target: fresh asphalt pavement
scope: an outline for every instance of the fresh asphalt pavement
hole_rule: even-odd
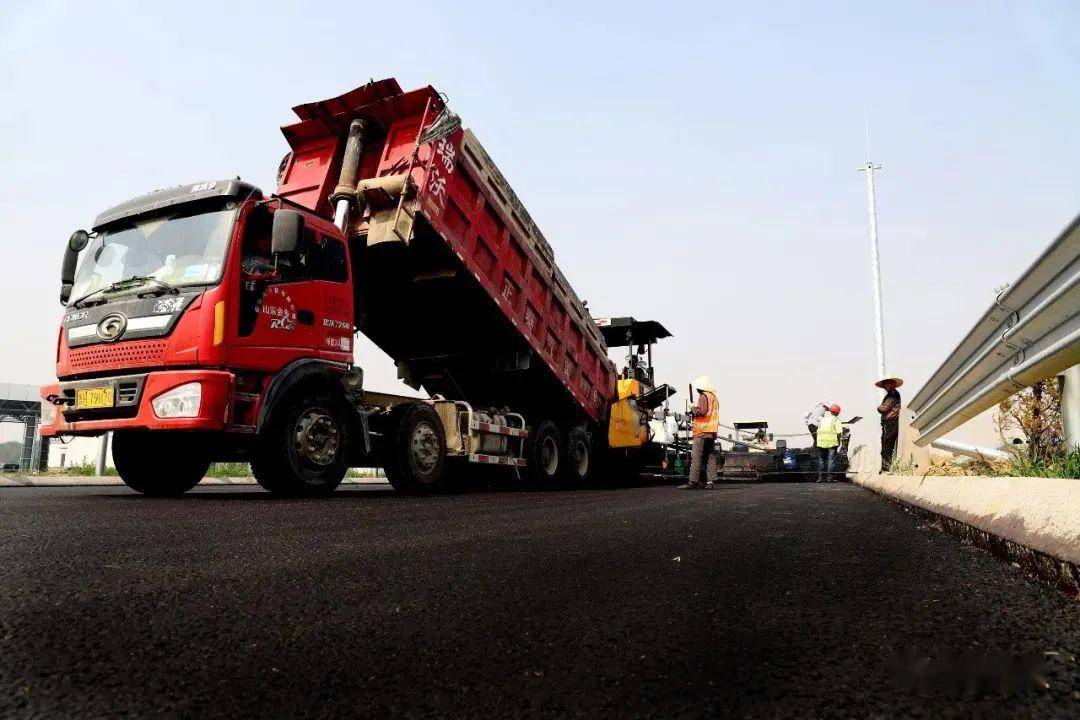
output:
[[[740,484],[697,493],[659,487],[548,493],[491,492],[421,498],[397,496],[383,489],[349,488],[326,500],[277,500],[255,488],[199,488],[178,500],[147,500],[119,488],[19,488],[0,491],[0,716],[223,716],[604,717],[675,716],[813,717],[1080,716],[1080,603],[1024,577],[1017,568],[946,536],[856,485]]]

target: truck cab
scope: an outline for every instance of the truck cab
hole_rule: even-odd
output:
[[[336,448],[349,434],[354,420],[335,381],[357,383],[358,370],[352,367],[352,343],[356,311],[348,244],[334,224],[280,198],[264,198],[259,189],[239,180],[220,180],[160,190],[111,208],[98,216],[90,232],[76,232],[68,242],[61,280],[61,299],[66,305],[57,342],[57,384],[44,389],[44,398],[58,407],[53,423],[42,428],[42,435],[93,435],[115,430],[113,452],[118,469],[138,489],[170,493],[201,478],[211,461],[253,457],[252,441],[275,401],[297,382],[325,384],[330,407],[309,413],[296,448],[315,472],[347,460]]]

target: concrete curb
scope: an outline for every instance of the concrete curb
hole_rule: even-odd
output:
[[[44,476],[0,476],[0,488],[29,487],[78,487],[99,486],[104,487],[123,486],[123,482],[116,476],[95,477],[91,476]],[[229,485],[257,485],[253,477],[208,477],[201,481],[200,486]],[[387,480],[380,478],[344,478],[342,485],[388,485]]]
[[[895,476],[866,473],[855,476],[856,483],[901,504],[934,521],[944,530],[1023,565],[1043,578],[1073,591],[1080,589],[1080,480],[1047,478],[967,477],[941,476]]]

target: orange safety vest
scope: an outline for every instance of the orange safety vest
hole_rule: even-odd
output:
[[[694,417],[692,425],[692,436],[695,437],[715,436],[718,432],[719,428],[719,403],[714,393],[707,391],[701,391],[701,393],[707,400],[708,405],[707,414],[702,417]]]

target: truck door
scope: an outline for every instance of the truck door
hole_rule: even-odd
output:
[[[352,362],[352,296],[347,249],[339,237],[307,222],[300,254],[291,260],[281,259],[276,263],[270,252],[270,233],[273,209],[259,204],[246,216],[242,231],[237,318],[235,336],[230,338],[229,365],[274,371],[298,358],[315,357],[342,362]]]

